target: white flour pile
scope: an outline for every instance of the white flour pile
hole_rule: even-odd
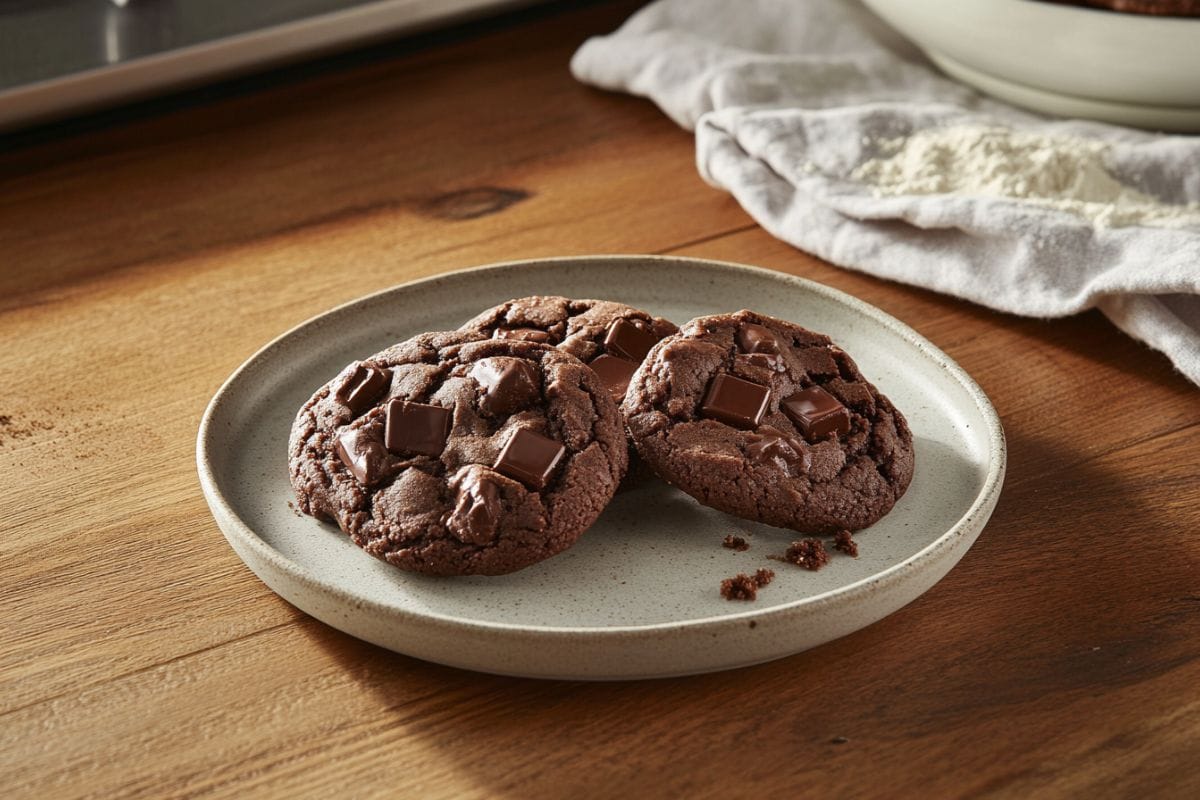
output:
[[[921,131],[906,138],[875,141],[884,157],[868,160],[855,169],[851,177],[874,186],[876,196],[952,194],[1014,199],[1078,214],[1100,227],[1144,226],[1170,228],[1200,226],[1200,202],[1173,206],[1119,182],[1105,167],[1108,144],[1085,138],[1014,131],[999,127],[966,125]]]

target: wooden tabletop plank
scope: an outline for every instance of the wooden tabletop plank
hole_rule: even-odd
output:
[[[486,677],[393,655],[305,618],[6,715],[0,742],[18,768],[12,777],[47,791],[85,784],[104,796],[126,786],[128,763],[141,763],[141,787],[148,796],[226,789],[232,794],[272,782],[334,786],[351,758],[367,788],[401,790],[429,780],[443,796],[495,796],[498,788],[522,786],[537,796],[581,792],[596,785],[633,792],[646,775],[660,775],[662,794],[708,796],[715,786],[800,787],[816,781],[834,794],[861,791],[866,777],[901,793],[1059,789],[1072,794],[1197,785],[1194,771],[1175,769],[1156,780],[1149,767],[1188,759],[1200,734],[1200,702],[1185,693],[1200,678],[1199,545],[1194,537],[1164,537],[1173,519],[1200,526],[1197,508],[1146,507],[1145,488],[1188,481],[1195,473],[1185,457],[1200,448],[1200,430],[1192,428],[1101,458],[1057,482],[1054,503],[1032,503],[1033,486],[1005,497],[980,541],[941,584],[884,622],[805,654],[733,673],[621,684],[588,684]],[[181,730],[206,745],[162,746]],[[1114,591],[1132,574],[1144,576],[1135,594]],[[1097,505],[1097,486],[1108,486],[1116,503]],[[952,751],[959,768],[947,774],[939,764]],[[40,745],[45,734],[64,744],[50,751]],[[107,735],[98,741],[87,734],[103,721]]]
[[[649,249],[631,230],[655,228],[656,241],[688,242],[748,221],[735,205],[722,197],[723,214],[683,213],[679,203],[698,202],[711,209],[716,193],[701,187],[681,195],[676,189],[695,176],[689,135],[666,123],[648,103],[580,87],[566,71],[570,55],[587,34],[611,27],[632,4],[584,9],[575,15],[552,15],[539,26],[517,26],[461,43],[224,102],[181,111],[168,118],[96,135],[92,145],[65,162],[54,161],[55,146],[0,156],[0,179],[9,176],[0,195],[0,235],[9,264],[38,264],[38,270],[0,270],[0,310],[20,301],[20,297],[123,267],[182,258],[193,253],[379,214],[382,222],[404,217],[448,223],[418,237],[396,237],[397,257],[418,257],[436,242],[462,244],[467,233],[459,223],[517,203],[541,209],[546,216],[534,223],[557,232],[591,222],[608,226],[608,249]],[[605,187],[624,191],[623,202],[604,209],[608,219],[588,218],[596,211],[578,196]],[[537,178],[567,172],[571,176],[560,184],[541,185]],[[44,163],[42,169],[23,171],[24,162]],[[668,206],[674,211],[660,216],[648,211]]]
[[[416,794],[432,797],[805,794],[839,795],[1184,796],[1200,793],[1195,744],[1200,738],[1200,495],[1194,458],[1200,450],[1200,395],[1167,362],[1092,312],[1064,320],[1026,320],[835,267],[772,239],[695,173],[692,140],[645,101],[594,91],[571,81],[565,62],[582,39],[618,25],[634,3],[570,6],[435,46],[405,45],[397,56],[175,111],[160,117],[0,155],[0,342],[0,542],[0,787],[12,796],[96,796]],[[359,642],[305,616],[268,591],[225,544],[199,493],[193,462],[196,427],[207,400],[230,372],[263,343],[312,315],[376,289],[458,268],[518,257],[653,251],[753,263],[820,281],[879,305],[930,338],[975,377],[1001,412],[1009,442],[1009,478],[993,520],[961,563],[925,596],[876,625],[810,652],[750,669],[684,679],[598,684],[496,678],[424,663]]]

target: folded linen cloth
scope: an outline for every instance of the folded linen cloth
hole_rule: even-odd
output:
[[[1167,136],[1083,121],[1055,121],[1010,107],[942,76],[926,59],[853,0],[658,0],[635,14],[616,33],[588,40],[572,58],[572,73],[587,84],[649,97],[679,125],[696,131],[697,165],[706,182],[731,192],[751,216],[776,237],[836,264],[964,298],[1002,311],[1040,317],[1066,316],[1096,306],[1125,332],[1167,354],[1179,371],[1200,385],[1200,137]]]

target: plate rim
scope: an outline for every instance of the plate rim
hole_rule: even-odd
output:
[[[244,361],[227,377],[207,404],[197,434],[196,457],[200,486],[220,530],[243,562],[236,544],[244,545],[291,580],[338,602],[350,602],[359,608],[403,622],[437,625],[460,630],[544,638],[621,638],[649,636],[721,625],[739,625],[846,601],[852,596],[894,584],[900,574],[920,566],[973,530],[972,525],[980,514],[990,517],[1002,488],[1007,466],[1006,441],[999,415],[978,383],[948,355],[914,329],[883,310],[848,293],[813,280],[777,270],[721,260],[654,254],[600,254],[509,260],[443,272],[405,282],[357,297],[303,320],[264,344]],[[589,262],[624,264],[655,262],[700,266],[718,271],[749,274],[790,283],[869,317],[926,354],[968,393],[985,422],[988,443],[987,476],[969,508],[945,531],[922,549],[870,576],[811,596],[774,606],[706,617],[633,625],[577,626],[549,626],[466,619],[424,609],[420,613],[342,590],[272,547],[242,520],[218,488],[207,446],[214,433],[214,420],[222,404],[245,374],[300,330],[350,308],[381,297],[476,273]],[[246,564],[257,576],[259,571]]]

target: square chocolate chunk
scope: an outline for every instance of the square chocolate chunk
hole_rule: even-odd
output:
[[[566,453],[565,447],[560,443],[534,431],[519,427],[509,438],[507,443],[494,464],[494,468],[501,473],[522,482],[532,489],[537,490],[544,488],[555,468]]]
[[[799,427],[804,436],[810,440],[820,439],[833,434],[840,435],[848,432],[850,425],[849,412],[835,397],[819,387],[815,386],[799,391],[782,402],[781,406],[786,415]]]
[[[372,405],[384,391],[390,382],[391,374],[389,370],[359,364],[337,393],[337,398],[343,402],[356,414],[360,414]]]
[[[769,404],[771,392],[769,388],[734,376],[722,373],[717,375],[711,383],[700,408],[701,415],[715,419],[735,427],[746,429],[752,429],[758,426]]]
[[[753,354],[780,354],[780,348],[778,340],[773,332],[764,326],[744,321],[739,327],[736,333],[736,339],[740,348],[744,353]]]
[[[653,332],[644,329],[624,319],[617,319],[609,326],[604,343],[606,351],[610,354],[640,364],[659,339]]]
[[[394,453],[415,453],[437,457],[442,453],[451,425],[451,410],[431,405],[394,399],[387,406],[385,430],[385,443],[388,450]]]
[[[335,452],[357,480],[366,485],[372,485],[385,473],[389,462],[389,457],[381,441],[363,429],[347,429],[338,435],[335,447]]]

